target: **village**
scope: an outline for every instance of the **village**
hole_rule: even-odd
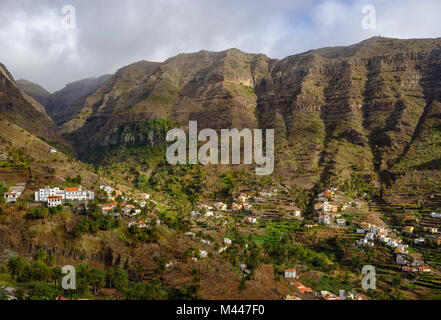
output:
[[[212,257],[213,251],[220,255],[227,251],[235,243],[227,231],[232,227],[237,227],[252,233],[258,232],[261,227],[274,221],[299,222],[307,231],[319,228],[350,230],[355,230],[358,237],[353,246],[359,248],[372,248],[382,246],[393,252],[395,266],[404,273],[417,275],[433,273],[435,271],[423,261],[420,256],[414,256],[408,244],[399,235],[413,236],[413,246],[424,244],[426,237],[414,235],[415,227],[406,226],[400,230],[394,230],[384,224],[377,224],[356,219],[351,219],[353,212],[363,211],[365,205],[361,199],[355,200],[345,197],[335,188],[328,188],[316,196],[313,203],[314,217],[315,224],[310,224],[311,219],[305,219],[303,212],[294,205],[286,205],[283,193],[277,190],[254,192],[244,190],[234,195],[230,204],[218,201],[199,203],[196,208],[187,213],[190,220],[189,230],[185,232],[185,236],[200,244],[187,252],[192,263]],[[123,219],[128,229],[148,230],[153,225],[161,225],[161,220],[155,215],[147,214],[149,208],[159,205],[149,193],[129,194],[107,185],[99,185],[99,196],[98,200],[95,192],[81,187],[46,187],[34,192],[34,205],[41,204],[48,207],[71,205],[74,211],[80,215],[87,212],[90,201],[98,201],[100,212],[103,216]],[[363,300],[369,298],[355,290],[348,292],[331,292],[327,290],[316,291],[304,283],[303,266],[293,266],[284,270],[282,282],[288,289],[285,300],[317,299],[330,300]],[[17,203],[26,186],[16,184],[3,194],[6,203],[11,204]],[[237,271],[245,278],[250,274],[249,267],[241,261],[237,266]],[[284,206],[284,213],[271,209],[270,203]],[[172,269],[180,262],[173,260],[166,262],[166,269]],[[441,214],[432,211],[431,218],[440,220]],[[432,228],[430,232],[432,236],[438,233],[438,228]],[[247,243],[243,249],[249,248]]]

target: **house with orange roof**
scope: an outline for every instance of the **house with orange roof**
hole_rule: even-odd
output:
[[[294,268],[289,269],[285,270],[285,278],[296,278],[296,269]]]
[[[292,284],[300,293],[304,294],[308,293],[312,293],[314,291],[311,288],[307,287],[302,284],[298,282],[296,282]]]
[[[63,200],[61,196],[49,196],[47,202],[47,206],[50,207],[56,207],[63,204],[62,200]]]
[[[102,204],[100,205],[102,214],[106,215],[113,212],[115,208],[116,208],[118,204],[116,203],[110,203],[106,204]]]

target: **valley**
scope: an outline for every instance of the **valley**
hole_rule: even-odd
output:
[[[218,52],[202,51],[170,58],[163,62],[140,61],[121,68],[114,74],[78,81],[53,94],[26,80],[15,81],[4,65],[0,65],[0,192],[0,280],[0,298],[109,299],[339,300],[342,289],[345,293],[344,299],[438,299],[441,295],[441,175],[441,116],[441,39],[404,40],[375,37],[351,46],[318,49],[280,59],[272,59],[262,54],[250,54],[234,49]],[[201,163],[170,165],[166,160],[167,132],[178,127],[184,135],[191,131],[191,121],[196,121],[199,130],[212,129],[220,135],[222,129],[275,129],[274,173],[270,175],[256,176],[257,163],[206,165]],[[94,199],[73,202],[59,198],[60,205],[49,209],[46,202],[36,201],[33,194],[46,187],[94,192]],[[73,295],[60,287],[58,267],[68,264],[76,266],[80,285]],[[376,290],[364,289],[362,268],[368,264],[376,268]],[[15,201],[8,201],[16,186],[25,186]]]

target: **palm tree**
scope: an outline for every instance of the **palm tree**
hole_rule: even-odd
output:
[[[55,289],[56,287],[57,289],[57,284],[60,279],[61,279],[62,275],[62,269],[60,267],[56,266],[52,268],[51,273],[51,277],[54,282]]]

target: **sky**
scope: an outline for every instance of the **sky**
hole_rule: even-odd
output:
[[[67,83],[86,78],[112,73],[124,66],[140,60],[163,61],[180,53],[204,50],[221,51],[234,47],[250,53],[263,53],[272,58],[281,58],[320,47],[350,45],[377,35],[398,38],[432,38],[441,37],[441,1],[436,0],[211,0],[0,0],[0,62],[6,66],[16,79],[22,78],[35,82],[52,92],[63,88]],[[365,6],[375,7],[375,23],[371,18],[374,11],[362,11]]]

